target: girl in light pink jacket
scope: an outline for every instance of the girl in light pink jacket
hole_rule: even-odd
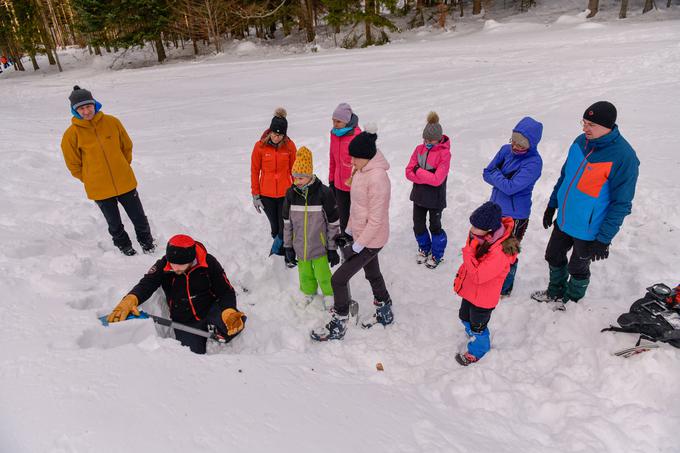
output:
[[[389,208],[391,185],[387,172],[390,167],[382,153],[376,149],[377,127],[367,125],[366,130],[355,137],[349,144],[349,153],[352,158],[353,171],[349,181],[351,201],[350,215],[346,231],[335,237],[336,246],[343,248],[346,259],[333,275],[331,281],[334,294],[334,306],[331,311],[332,317],[330,322],[311,333],[312,339],[320,341],[344,338],[351,301],[348,288],[348,282],[359,270],[364,269],[365,276],[371,285],[376,311],[369,320],[362,322],[362,327],[369,328],[376,324],[386,326],[393,323],[392,302],[379,266],[378,254],[388,241],[389,235]]]

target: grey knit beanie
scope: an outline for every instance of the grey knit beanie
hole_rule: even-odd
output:
[[[422,135],[423,139],[430,141],[436,141],[438,142],[442,139],[443,133],[442,127],[439,123],[439,118],[437,112],[430,112],[427,117],[427,124],[424,129]]]
[[[69,97],[72,109],[77,110],[79,107],[90,104],[95,105],[95,101],[90,91],[82,89],[77,85],[73,87],[73,90]]]

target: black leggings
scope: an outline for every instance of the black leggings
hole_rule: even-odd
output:
[[[427,231],[426,224],[426,217],[429,211],[430,227],[430,232],[434,235],[439,234],[442,228],[441,221],[442,209],[429,209],[413,203],[413,216],[414,232],[417,237]]]
[[[262,196],[259,198],[262,202],[265,213],[270,223],[272,239],[278,236],[282,239],[283,237],[283,219],[282,214],[285,197],[277,198],[273,198]]]
[[[350,247],[346,247],[345,255],[347,256],[346,260],[334,273],[331,279],[331,283],[334,293],[334,308],[338,315],[345,316],[349,313],[350,297],[348,283],[351,278],[363,268],[364,269],[365,277],[369,282],[375,299],[382,302],[388,301],[390,297],[386,287],[384,279],[379,266],[378,254],[381,249],[364,248],[359,254],[354,253]]]
[[[470,329],[474,332],[480,333],[485,329],[491,317],[491,314],[494,309],[482,308],[476,306],[465,299],[463,299],[459,310],[459,317],[462,321],[470,323]]]
[[[345,232],[350,214],[350,209],[351,203],[350,192],[341,190],[336,188],[334,192],[340,221],[341,232]]]

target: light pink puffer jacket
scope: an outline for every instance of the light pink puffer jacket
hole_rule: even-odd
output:
[[[352,181],[350,193],[351,201],[350,215],[347,228],[351,233],[356,243],[369,248],[383,248],[389,239],[389,206],[391,190],[391,183],[386,171],[391,167],[379,150],[363,169],[355,173]]]

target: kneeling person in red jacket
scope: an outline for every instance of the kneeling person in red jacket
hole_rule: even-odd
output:
[[[467,352],[456,355],[456,360],[462,365],[466,366],[481,359],[490,349],[490,333],[487,325],[490,320],[491,313],[499,301],[503,284],[512,264],[516,261],[520,243],[512,235],[514,224],[512,217],[502,217],[501,207],[490,200],[475,210],[470,217],[471,228],[465,246],[462,250],[463,262],[459,269],[454,282],[454,291],[463,298],[459,312],[459,317],[467,333],[471,340],[468,344]]]
[[[108,317],[108,322],[117,322],[126,319],[130,313],[139,314],[137,307],[152,296],[160,286],[164,291],[172,320],[195,328],[207,331],[209,325],[215,326],[216,332],[228,342],[244,329],[245,314],[237,310],[235,292],[218,260],[208,253],[204,246],[186,235],[176,235],[171,238],[167,246],[166,255],[154,264],[135,287],[125,296]],[[202,354],[206,352],[207,338],[175,329],[175,338],[185,346],[189,346],[192,352]]]

